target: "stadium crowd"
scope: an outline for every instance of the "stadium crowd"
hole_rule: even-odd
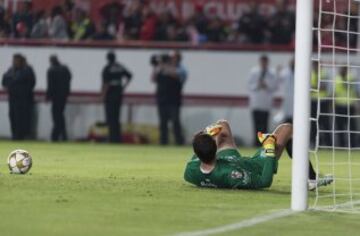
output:
[[[3,1],[0,1],[0,38],[21,38],[73,40],[123,40],[170,41],[200,43],[205,42],[233,42],[259,44],[263,43],[282,44],[289,44],[293,42],[295,23],[294,12],[286,1],[280,1],[270,10],[264,11],[260,4],[255,1],[249,1],[242,14],[237,21],[225,20],[215,14],[208,15],[201,4],[195,4],[194,13],[186,19],[173,15],[169,10],[155,11],[151,6],[150,1],[143,1],[139,0],[129,1],[125,4],[121,1],[114,1],[100,8],[99,12],[101,16],[100,20],[91,19],[89,12],[83,9],[71,0],[64,0],[61,4],[50,9],[33,10],[31,2],[25,2],[19,5],[17,10],[12,13],[9,9],[5,9]]]

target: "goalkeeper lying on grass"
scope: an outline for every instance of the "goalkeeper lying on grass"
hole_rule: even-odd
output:
[[[184,176],[185,180],[195,185],[202,187],[227,188],[248,189],[257,189],[270,187],[273,180],[273,175],[277,173],[278,161],[285,148],[291,158],[292,155],[291,151],[292,128],[292,124],[283,124],[276,128],[273,134],[266,134],[258,133],[259,140],[262,144],[262,148],[259,149],[253,157],[249,158],[241,156],[236,147],[228,122],[224,120],[220,120],[216,124],[209,126],[204,130],[195,135],[193,142],[193,147],[195,154],[187,164]],[[330,184],[333,180],[332,176],[325,176],[324,178],[314,179],[314,181],[309,180],[309,189],[312,190],[319,186]]]

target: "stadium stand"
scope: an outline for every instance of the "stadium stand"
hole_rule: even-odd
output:
[[[62,2],[53,0],[44,2],[39,0],[27,1],[2,1],[0,9],[0,38],[43,38],[71,40],[77,41],[82,40],[132,40],[190,42],[196,44],[206,42],[252,43],[257,44],[265,43],[282,44],[289,44],[293,42],[294,28],[294,20],[293,1],[279,1],[274,5],[275,0],[263,0],[255,3],[250,1],[246,2],[230,0],[204,3],[203,1],[142,1],[138,0],[130,1],[115,1],[111,0],[99,1],[87,1],[87,2],[67,0]],[[58,32],[65,32],[60,37]]]

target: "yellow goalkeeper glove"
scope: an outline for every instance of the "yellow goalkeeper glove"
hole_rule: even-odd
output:
[[[221,125],[217,124],[214,124],[207,126],[204,131],[207,134],[211,136],[215,136],[221,131],[222,127]]]

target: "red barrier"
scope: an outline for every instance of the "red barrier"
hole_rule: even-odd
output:
[[[230,96],[208,95],[201,95],[187,94],[183,96],[183,102],[185,106],[195,106],[218,107],[237,107],[241,108],[248,107],[249,103],[249,100],[247,96]],[[99,93],[91,92],[72,92],[69,98],[69,103],[76,104],[97,104],[102,103]],[[154,94],[140,93],[126,93],[124,96],[124,104],[131,105],[155,105],[156,103]],[[46,102],[45,97],[45,91],[35,91],[35,98],[36,102],[41,103]],[[4,90],[0,90],[0,101],[7,101],[7,94]],[[283,101],[280,97],[275,98],[273,103],[274,107],[279,107]]]
[[[18,39],[0,39],[0,46],[18,46],[41,47],[67,47],[90,48],[121,48],[142,49],[146,48],[153,49],[168,49],[203,50],[235,51],[257,51],[280,52],[287,52],[295,50],[293,45],[282,45],[260,44],[246,44],[224,43],[217,44],[215,43],[207,43],[198,45],[194,45],[190,43],[168,42],[160,42],[138,41],[121,41],[123,42],[115,41],[72,41],[50,40]]]

